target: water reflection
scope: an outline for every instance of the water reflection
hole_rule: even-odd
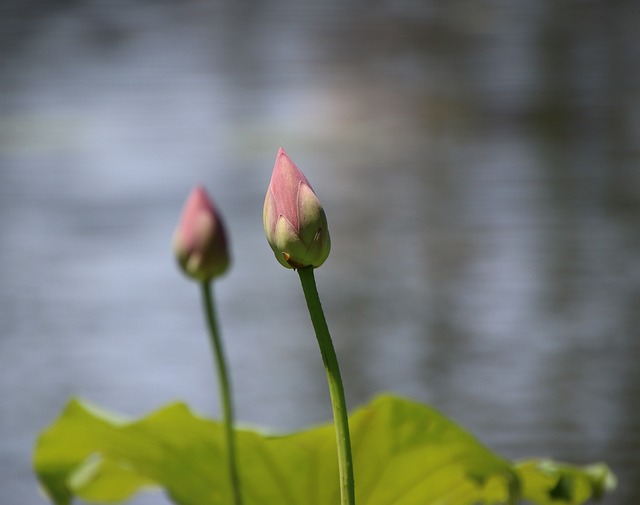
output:
[[[0,30],[0,364],[0,435],[1,493],[13,502],[34,502],[36,492],[28,461],[35,432],[54,417],[68,396],[78,394],[134,416],[181,397],[202,412],[216,414],[217,403],[195,287],[182,280],[173,265],[167,244],[184,197],[195,182],[205,182],[223,209],[233,233],[234,271],[217,286],[242,420],[285,430],[328,419],[326,384],[295,279],[274,262],[260,230],[262,200],[277,147],[283,145],[311,179],[328,212],[335,249],[318,279],[343,365],[349,400],[354,405],[385,389],[429,401],[465,424],[493,447],[513,458],[537,454],[579,462],[606,459],[622,477],[620,489],[607,503],[634,503],[639,497],[633,486],[640,469],[638,343],[640,295],[640,173],[637,169],[639,68],[635,5],[631,2],[521,2],[518,7],[499,2],[326,2],[315,8],[284,2],[191,2],[144,5],[59,2],[36,12],[8,1]],[[160,496],[137,498],[135,503],[165,503]]]

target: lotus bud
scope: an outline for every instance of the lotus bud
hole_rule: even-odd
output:
[[[191,192],[184,206],[181,218],[173,238],[173,250],[180,266],[187,276],[199,281],[208,281],[222,274],[228,269],[230,262],[225,229],[220,215],[202,186],[197,186]]]
[[[330,253],[330,240],[325,213],[308,180],[287,155],[283,148],[279,148],[274,168],[265,199],[263,216],[265,233],[269,244],[279,262],[287,268],[319,267],[324,263]]]

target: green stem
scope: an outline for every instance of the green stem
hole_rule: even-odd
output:
[[[336,434],[340,481],[341,505],[355,505],[355,498],[353,468],[347,410],[342,380],[336,355],[319,298],[313,272],[314,268],[310,267],[297,269],[299,275],[312,322],[320,348],[329,386]]]
[[[235,505],[241,505],[242,503],[239,478],[237,468],[236,460],[233,412],[230,388],[230,380],[228,374],[221,340],[218,329],[217,320],[214,307],[212,289],[209,281],[204,281],[201,283],[204,309],[206,314],[207,325],[214,352],[214,356],[216,363],[224,421],[226,445],[230,478],[233,496]]]

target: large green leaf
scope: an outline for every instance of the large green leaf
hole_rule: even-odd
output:
[[[453,422],[429,407],[391,396],[382,396],[350,415],[357,497],[359,505],[456,505],[516,503],[522,486],[526,499],[542,505],[582,503],[590,497],[597,497],[612,485],[611,476],[605,466],[580,468],[539,461],[525,462],[515,466],[491,452]],[[121,501],[147,486],[162,486],[174,502],[181,505],[223,505],[231,503],[221,424],[195,416],[183,403],[170,405],[138,421],[124,421],[77,400],[72,400],[58,419],[39,437],[34,456],[34,466],[45,491],[57,505],[67,505],[75,495],[87,501],[107,503]],[[289,435],[274,436],[241,429],[237,434],[242,490],[246,505],[325,505],[339,503],[337,460],[333,425],[326,425]]]

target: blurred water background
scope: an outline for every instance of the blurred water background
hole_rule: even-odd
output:
[[[205,415],[218,416],[217,390],[196,285],[183,279],[174,264],[169,242],[185,197],[194,184],[204,182],[224,213],[231,235],[235,267],[215,287],[234,380],[239,420],[280,430],[299,428],[331,419],[326,383],[296,275],[276,264],[262,232],[262,203],[277,150],[281,144],[311,180],[328,213],[333,253],[316,276],[343,369],[349,405],[362,404],[380,391],[391,391],[435,405],[507,457],[548,456],[577,463],[606,460],[622,479],[618,490],[605,504],[640,503],[640,109],[640,5],[633,1],[382,0],[376,1],[86,1],[4,0],[0,6],[0,504],[43,504],[30,467],[31,452],[38,431],[53,420],[69,397],[75,395],[134,417],[180,398]],[[160,493],[137,497],[132,504],[168,503]]]

